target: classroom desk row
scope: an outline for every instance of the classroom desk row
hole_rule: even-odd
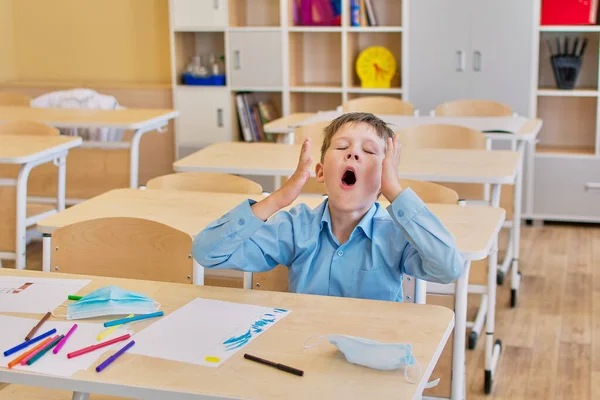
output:
[[[88,279],[92,281],[77,294],[84,295],[104,286],[114,285],[143,294],[161,303],[166,316],[196,298],[200,298],[289,309],[290,314],[248,344],[219,367],[215,368],[127,353],[100,374],[94,370],[99,361],[86,370],[81,370],[69,377],[53,376],[0,367],[0,382],[72,391],[75,399],[86,399],[89,393],[154,400],[163,399],[230,399],[234,398],[275,399],[339,398],[350,399],[385,398],[418,399],[453,329],[454,321],[452,310],[437,306],[273,292],[245,291],[236,289],[53,273],[49,276],[59,279]],[[305,342],[311,335],[342,334],[368,338],[384,342],[412,343],[415,358],[421,365],[422,375],[415,384],[405,381],[403,370],[381,371],[351,364],[334,347],[326,342],[315,348],[304,349]],[[301,369],[306,373],[300,377],[245,360],[242,356],[245,352]],[[48,274],[31,271],[0,269],[0,276],[38,278]],[[128,329],[138,332],[154,321],[131,324]],[[41,315],[23,314],[18,316],[39,319]],[[105,322],[105,318],[94,318],[91,322]],[[65,320],[60,317],[51,320]]]
[[[15,259],[16,267],[20,269],[25,267],[26,228],[33,225],[41,219],[55,212],[64,210],[67,201],[65,184],[66,180],[66,157],[70,149],[77,147],[129,148],[130,156],[129,187],[138,187],[139,158],[140,141],[145,133],[163,128],[180,113],[174,110],[134,109],[107,110],[15,107],[0,106],[0,123],[20,121],[34,121],[47,124],[59,128],[113,128],[127,130],[136,130],[130,142],[83,142],[81,137],[61,136],[57,137],[18,135],[0,135],[0,164],[19,165],[18,178],[0,176],[0,187],[16,186],[16,236],[9,238],[3,237],[3,226],[0,222],[0,259]],[[51,162],[57,166],[58,180],[56,207],[43,210],[41,214],[27,215],[27,185],[30,172],[36,166]],[[45,202],[51,199],[36,199]],[[13,219],[7,219],[8,223],[13,223]]]
[[[187,233],[191,236],[195,235],[208,224],[247,198],[260,200],[261,196],[250,196],[239,194],[212,193],[145,189],[119,189],[105,193],[38,222],[38,230],[43,233],[44,256],[43,269],[47,272],[51,270],[52,234],[61,227],[94,218],[113,217],[134,217],[147,219],[165,224]],[[456,312],[453,361],[453,399],[460,398],[466,379],[464,374],[467,297],[467,292],[470,262],[483,259],[491,253],[496,246],[497,236],[505,217],[505,212],[502,208],[486,207],[467,207],[455,205],[429,204],[430,208],[441,220],[457,240],[457,245],[467,261],[465,273],[453,286],[456,298]],[[293,205],[302,202],[314,208],[324,199],[310,196],[302,196]],[[203,268],[195,262],[193,281],[197,284],[203,284]],[[490,268],[495,269],[495,265],[490,263]],[[381,202],[384,207],[387,202]]]

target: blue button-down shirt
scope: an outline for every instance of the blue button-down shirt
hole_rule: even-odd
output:
[[[251,208],[253,200],[244,201],[232,210],[209,225],[194,238],[193,255],[197,262],[207,268],[233,269],[254,272],[265,272],[281,264],[289,267],[289,291],[300,293],[397,301],[403,300],[402,283],[404,274],[438,283],[450,283],[459,277],[463,270],[464,262],[462,255],[455,247],[455,240],[437,218],[410,188],[406,188],[385,210],[376,202],[355,228],[346,242],[341,245],[332,232],[330,216],[327,199],[313,210],[304,204],[294,206],[288,211],[279,211],[265,222],[253,215]]]

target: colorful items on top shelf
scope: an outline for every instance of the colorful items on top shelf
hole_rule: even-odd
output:
[[[376,15],[374,6],[372,0],[350,0],[350,25],[354,27],[369,26],[378,26],[379,24]]]
[[[295,26],[341,26],[341,0],[293,0],[292,5],[293,21]]]
[[[226,86],[226,81],[224,71],[224,56],[221,56],[218,62],[213,54],[208,56],[204,55],[203,56],[197,55],[192,57],[190,62],[182,75],[182,83],[185,85],[198,85],[221,86]]]

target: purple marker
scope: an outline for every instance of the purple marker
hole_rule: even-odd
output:
[[[53,353],[56,354],[59,352],[64,345],[67,340],[77,327],[79,325],[75,324],[72,327],[64,337],[56,346],[53,350]]]
[[[106,359],[106,360],[96,367],[96,372],[100,372],[104,369],[131,347],[136,343],[133,340],[130,342],[113,355]]]

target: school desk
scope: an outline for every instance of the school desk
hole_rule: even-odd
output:
[[[80,400],[88,393],[148,399],[196,399],[233,398],[276,399],[336,398],[353,399],[378,398],[415,399],[419,397],[453,328],[454,318],[451,310],[438,306],[273,292],[265,292],[191,285],[52,273],[50,277],[92,280],[77,294],[86,294],[106,285],[116,285],[124,289],[143,293],[162,304],[162,308],[167,315],[198,297],[217,300],[290,309],[291,313],[263,334],[252,341],[218,368],[212,368],[126,353],[100,374],[93,369],[107,356],[101,356],[93,366],[66,378],[43,375],[0,367],[0,382],[20,384],[77,392]],[[316,348],[304,349],[304,343],[311,336],[329,333],[348,334],[385,342],[403,342],[412,344],[414,353],[421,366],[423,375],[416,385],[405,381],[403,371],[378,371],[350,363],[326,341]],[[304,376],[300,377],[245,360],[242,356],[245,352],[304,370]],[[0,270],[0,276],[47,277],[45,273],[30,271]],[[138,331],[154,321],[129,324],[128,329]],[[98,318],[94,322],[110,320]],[[41,316],[27,315],[32,319]],[[178,332],[173,332],[175,341]]]
[[[76,205],[60,213],[40,221],[37,226],[39,231],[43,233],[44,257],[43,261],[44,271],[50,271],[51,259],[51,236],[53,231],[63,226],[93,218],[114,217],[135,217],[148,219],[168,225],[194,236],[207,225],[224,214],[245,199],[250,198],[259,200],[261,196],[235,194],[147,189],[115,189]],[[505,217],[505,211],[499,208],[489,207],[465,207],[457,205],[429,204],[430,208],[455,237],[458,249],[463,253],[467,262],[466,271],[453,287],[456,298],[456,329],[454,337],[454,347],[453,360],[453,390],[457,396],[464,386],[465,341],[466,331],[467,291],[470,262],[483,259],[489,255],[493,260],[497,242],[497,236]],[[323,199],[303,195],[297,202],[303,202],[315,208]],[[203,268],[194,262],[194,283],[203,284]],[[492,301],[488,301],[488,310],[496,304]],[[245,288],[251,280],[245,277]],[[495,292],[492,292],[489,299],[495,299]],[[489,268],[497,267],[492,263]]]
[[[141,138],[146,133],[164,128],[170,120],[178,116],[179,112],[174,110],[156,109],[130,109],[110,110],[51,108],[14,107],[0,106],[0,123],[23,120],[32,120],[60,128],[111,128],[135,131],[131,142],[110,142],[88,141],[82,143],[83,148],[116,148],[121,149],[126,148],[130,149],[129,187],[138,187],[139,152]]]
[[[507,273],[511,271],[511,306],[515,307],[521,278],[518,269],[518,265],[520,245],[520,227],[522,211],[523,173],[527,172],[527,178],[528,182],[533,182],[533,149],[543,122],[539,119],[531,119],[520,116],[498,117],[464,117],[426,116],[378,115],[384,120],[389,123],[393,130],[399,130],[418,125],[441,124],[460,125],[476,130],[483,131],[487,138],[495,142],[510,143],[510,150],[517,151],[521,154],[520,165],[513,192],[513,212],[512,221],[507,221],[506,227],[510,229],[510,239],[504,260],[498,268],[498,283],[502,283]],[[267,123],[264,127],[265,132],[286,134],[285,143],[294,143],[293,131],[297,127],[313,123],[332,120],[344,113],[338,110],[316,112],[307,117],[307,113],[295,113]],[[528,185],[528,199],[533,198],[532,185]],[[529,151],[525,153],[525,146],[529,146]],[[487,142],[490,147],[492,142]],[[502,133],[493,131],[504,131]]]
[[[69,149],[78,146],[82,143],[82,139],[78,137],[62,136],[0,135],[0,164],[20,165],[18,179],[0,177],[0,186],[9,186],[16,187],[16,235],[14,244],[15,252],[0,251],[0,259],[15,259],[16,268],[21,269],[25,268],[26,254],[26,228],[47,216],[65,209],[65,192],[66,160]],[[54,208],[45,208],[43,212],[37,214],[27,215],[27,185],[30,172],[37,165],[53,162],[57,166],[58,182],[56,204]]]

